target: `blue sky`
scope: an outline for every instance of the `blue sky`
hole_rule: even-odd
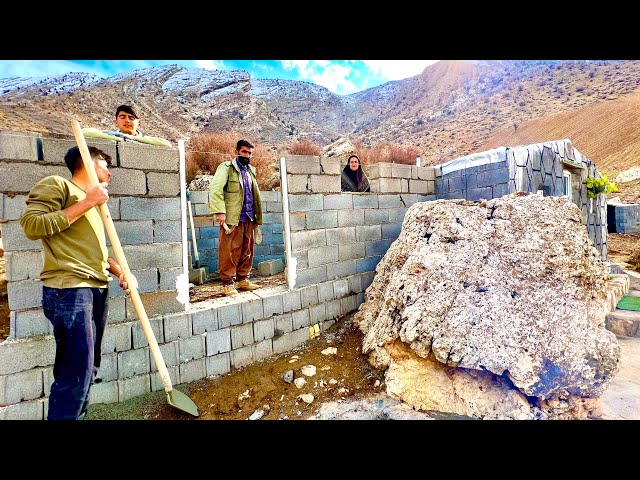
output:
[[[190,68],[200,68],[226,70],[242,69],[248,71],[254,78],[269,79],[304,80],[323,86],[334,93],[342,95],[352,93],[376,86],[392,80],[398,80],[420,74],[426,66],[437,61],[434,60],[241,60],[63,60],[0,60],[0,78],[48,76],[74,72],[91,73],[104,78],[123,72],[165,64],[177,64]]]

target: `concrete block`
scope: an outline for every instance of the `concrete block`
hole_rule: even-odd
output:
[[[337,318],[341,316],[341,299],[337,298],[339,299],[332,300],[326,303],[326,315],[329,320]]]
[[[357,226],[355,229],[356,234],[355,236],[357,242],[366,242],[380,240],[382,239],[382,230],[381,225],[377,225]]]
[[[291,332],[293,328],[292,317],[292,313],[286,313],[288,314],[273,316],[274,326],[274,337],[278,337],[286,333]]]
[[[292,316],[293,328],[294,331],[303,327],[306,327],[310,325],[310,319],[309,308],[304,308],[306,309],[299,310],[292,312]]]
[[[220,353],[229,352],[231,349],[231,343],[230,328],[223,328],[216,331],[207,332],[206,339],[206,352],[207,356],[216,355]]]
[[[356,260],[346,260],[333,263],[326,265],[326,275],[329,280],[333,279],[346,277],[353,274],[357,273]]]
[[[148,170],[155,170],[172,171],[177,172],[179,169],[179,153],[177,148],[173,148],[148,145],[136,145],[135,142],[122,142],[117,145],[120,162],[120,167],[141,169]]]
[[[0,162],[0,191],[5,192],[28,193],[34,185],[45,177],[52,175],[57,175],[67,179],[71,178],[70,172],[66,166],[48,165],[42,165],[38,163],[24,163]]]
[[[305,194],[301,195],[289,195],[289,212],[298,212],[303,211],[305,212],[315,210],[324,210],[324,202],[322,194]]]
[[[155,220],[153,227],[153,243],[169,243],[180,242],[182,241],[181,230],[181,225],[179,221],[175,220]]]
[[[292,232],[297,231],[304,230],[306,227],[305,212],[294,212],[289,214],[290,220],[290,228]]]
[[[180,220],[181,211],[179,198],[143,198],[125,197],[120,199],[120,215],[122,220],[143,220],[147,219],[156,220]]]
[[[43,420],[44,416],[43,404],[43,400],[39,399],[30,401],[22,402],[4,407],[0,407],[0,420]]]
[[[190,383],[205,377],[207,376],[207,368],[205,363],[204,358],[199,358],[186,363],[182,363],[178,366],[180,370],[180,383]]]
[[[341,299],[341,314],[344,315],[353,311],[357,309],[356,299],[356,295],[350,295]]]
[[[182,274],[182,267],[172,267],[174,268],[158,269],[159,277],[159,282],[158,289],[161,291],[172,290],[176,291],[176,280],[178,275]]]
[[[326,231],[326,245],[338,245],[350,243],[354,243],[356,240],[356,227],[343,227],[331,229]]]
[[[253,332],[253,325],[249,323],[237,326],[231,327],[231,346],[232,350],[234,350],[242,347],[254,343]]]
[[[385,162],[381,162],[370,165],[369,169],[370,175],[369,174],[370,179],[377,179],[383,177],[392,177],[392,164]]]
[[[338,261],[351,260],[365,257],[365,243],[351,243],[353,244],[338,245]]]
[[[282,202],[282,195],[280,191],[275,190],[271,190],[269,191],[262,191],[260,192],[261,200],[264,202]]]
[[[390,209],[380,210],[365,209],[365,225],[377,225],[385,223],[389,223],[389,215]],[[402,217],[391,217],[396,221],[400,218],[404,218],[404,214]]]
[[[8,304],[10,310],[21,310],[39,307],[42,307],[42,282],[39,280],[21,280],[23,281],[7,282]]]
[[[127,320],[126,317],[126,304],[124,296],[119,297],[113,297],[109,298],[108,315],[108,323],[113,324],[122,322]]]
[[[344,210],[339,210],[337,217],[337,227],[346,227],[360,225],[364,224],[364,209],[346,209]]]
[[[348,295],[349,291],[349,284],[347,279],[334,280],[333,284],[334,294],[334,298],[340,298]]]
[[[282,335],[282,336],[273,339],[273,350],[274,354],[286,352],[299,346],[306,342],[309,338],[309,332],[307,327],[306,327]]]
[[[312,191],[310,186],[309,175],[306,174],[302,175],[292,175],[290,173],[287,177],[287,186],[288,192],[293,194],[300,193],[308,193]]]
[[[339,158],[323,157],[320,158],[321,170],[323,174],[332,175],[340,175],[342,170],[341,163]]]
[[[402,201],[400,194],[382,194],[378,196],[379,208],[399,208],[405,206]]]
[[[283,296],[283,313],[301,309],[301,296],[299,290],[291,290],[293,291],[286,292]]]
[[[232,350],[230,354],[230,358],[231,364],[234,369],[238,369],[253,363],[253,345],[247,345],[247,346],[233,350]]]
[[[267,318],[272,316],[276,314],[282,314],[284,310],[283,301],[284,292],[279,292],[275,294],[270,296],[266,296],[262,298],[263,312],[263,318]]]
[[[179,340],[178,340],[160,345],[159,346],[160,353],[166,366],[169,368],[177,366],[179,363],[179,349],[178,344]],[[157,372],[157,368],[155,360],[153,355],[151,351],[149,351],[149,355],[151,370],[152,373]]]
[[[309,248],[307,252],[308,264],[309,267],[315,267],[320,265],[324,265],[337,261],[338,257],[338,253],[339,245],[327,245],[329,246],[324,246]]]
[[[319,303],[323,303],[327,301],[331,300],[335,298],[334,294],[334,290],[333,281],[321,283],[317,284],[318,295],[318,299]]]
[[[19,220],[20,217],[26,205],[27,195],[19,195],[11,196],[0,193],[0,220],[6,221],[9,220]]]
[[[272,260],[260,262],[257,266],[257,270],[258,274],[263,276],[272,275],[284,271],[284,262],[280,259],[275,259],[277,260]]]
[[[186,338],[192,336],[191,315],[188,313],[176,313],[163,316],[165,342],[169,342],[181,338]]]
[[[286,174],[321,174],[321,168],[320,157],[316,156],[298,155],[290,155],[285,159],[286,167]]]
[[[118,391],[118,381],[110,381],[108,382],[104,382],[92,385],[90,390],[89,399],[89,405],[117,403],[119,398]]]
[[[357,294],[363,291],[362,284],[362,278],[361,274],[357,274],[352,276],[351,276],[346,279],[348,282],[348,289],[349,293]]]
[[[70,148],[77,146],[76,138],[64,139],[42,138],[42,158],[45,163],[53,163],[65,165],[64,157]],[[116,142],[111,140],[86,138],[87,146],[92,146],[98,148],[111,157],[112,165],[117,166]]]
[[[182,267],[182,247],[180,243],[167,244],[123,245],[123,249],[131,270],[140,270],[150,268],[159,268]]]
[[[146,175],[147,186],[148,190],[147,195],[152,196],[158,196],[173,197],[180,194],[180,185],[178,173],[171,173],[149,172]],[[204,206],[205,210],[202,214],[208,214],[208,207]]]
[[[223,304],[218,307],[218,316],[219,328],[223,328],[228,327],[231,325],[237,325],[242,323],[241,307],[237,300],[225,299],[230,303]]]
[[[214,308],[209,308],[201,310],[191,310],[192,324],[192,330],[194,335],[202,334],[203,333],[218,330],[219,327],[218,322],[218,310]]]
[[[55,341],[52,336],[44,336],[40,337],[33,337],[26,339],[6,340],[0,344],[0,375],[5,375],[24,371],[37,367],[45,367],[53,364],[55,357]]]
[[[311,230],[320,229],[334,228],[338,226],[338,214],[337,210],[325,210],[321,211],[314,211],[306,212],[306,228]]]
[[[42,250],[42,244],[40,240],[29,240],[24,233],[21,227],[17,221],[10,221],[2,224],[2,233],[3,249],[7,252],[17,250]]]
[[[118,386],[118,402],[124,402],[130,399],[150,392],[150,374],[146,374],[128,378],[117,380]]]
[[[273,355],[273,348],[271,339],[267,339],[257,343],[252,346],[252,352],[254,361],[260,361],[265,359]]]
[[[36,133],[24,132],[2,131],[0,134],[0,160],[16,160],[35,161],[39,160],[39,144],[42,140]]]
[[[323,195],[324,206],[324,210],[349,210],[353,208],[353,193],[344,193]]]
[[[369,271],[373,272],[378,264],[382,257],[383,256],[375,256],[371,257],[367,257],[362,259],[356,259],[356,269],[357,273],[360,273]]]
[[[306,307],[310,305],[314,305],[318,303],[318,293],[316,284],[310,286],[304,287],[300,289],[301,299],[301,306],[302,308]]]
[[[53,335],[53,328],[51,322],[45,317],[42,308],[38,309],[15,311],[10,311],[10,323],[11,339],[23,338],[41,335]]]
[[[378,209],[379,205],[378,195],[370,193],[361,193],[359,194],[354,194],[353,199],[353,209]]]
[[[149,344],[143,330],[140,322],[139,321],[132,324],[132,338],[133,348],[136,349],[149,346]],[[164,336],[163,319],[159,317],[149,319],[149,322],[157,343],[161,344],[165,342]]]
[[[291,232],[292,251],[307,250],[314,247],[318,247],[327,245],[327,237],[323,228],[322,230],[302,231]],[[329,230],[334,231],[339,229]]]
[[[398,238],[398,237],[401,232],[402,227],[402,223],[393,223],[389,224],[385,224],[381,225],[382,239],[394,239]],[[366,240],[381,240],[379,239],[371,238]]]
[[[309,309],[310,325],[313,325],[319,322],[321,322],[327,319],[326,310],[326,306],[324,302],[319,304],[310,306]]]
[[[325,174],[321,175],[310,175],[309,178],[310,190],[315,193],[335,193],[341,191],[341,179],[340,175],[328,175]]]
[[[164,390],[164,385],[160,376],[158,372],[150,373],[151,387],[151,391],[159,391]],[[177,385],[181,383],[179,375],[179,366],[173,366],[171,367],[167,367],[167,373],[168,371],[170,381],[173,386]]]
[[[230,372],[230,352],[220,354],[206,357],[206,373],[208,377],[217,377],[225,374]]]
[[[135,221],[121,221],[113,221],[119,240],[122,245],[129,245],[148,244],[153,243],[153,226],[151,220]],[[107,245],[111,245],[109,238],[107,237]]]
[[[44,264],[43,251],[40,250],[36,251],[9,251],[5,253],[5,258],[6,280],[10,282],[25,280],[38,280]]]
[[[131,332],[133,321],[124,323],[112,325],[108,324],[106,327],[102,343],[102,351],[104,354],[108,353],[125,351],[132,348],[132,336]]]
[[[189,282],[198,285],[206,283],[207,279],[207,270],[204,266],[199,268],[190,270],[189,273]]]
[[[257,298],[259,299],[244,301],[241,306],[242,323],[249,323],[255,320],[264,318],[263,304],[261,298]]]
[[[133,377],[139,375],[144,375],[150,372],[149,347],[144,347],[118,353],[118,375],[119,379],[123,379]]]
[[[109,353],[107,354],[102,354],[99,369],[95,380],[99,382],[110,382],[118,379],[118,362],[117,364],[118,353]],[[53,384],[53,370],[52,368],[47,372],[50,376],[50,380]],[[48,396],[50,389],[50,383],[48,387],[45,383],[45,391]],[[48,378],[45,374],[45,379]]]
[[[366,256],[384,256],[386,253],[389,247],[393,241],[392,239],[387,239],[383,240],[366,242],[365,252],[366,250]]]
[[[205,356],[206,346],[206,334],[199,335],[195,335],[184,339],[180,338],[178,341],[179,353],[179,360],[181,364],[192,360],[201,358]]]
[[[108,190],[110,195],[123,195],[132,196],[147,195],[147,188],[145,172],[138,170],[116,168],[111,171],[112,174]]]
[[[150,318],[184,311],[184,306],[177,301],[175,291],[167,291],[165,292],[141,293],[140,296],[148,317]],[[130,298],[126,298],[126,311],[128,318],[133,320],[138,318]]]
[[[253,324],[254,334],[254,341],[256,342],[267,339],[273,338],[275,330],[274,318],[269,318],[262,320],[257,321]]]
[[[6,375],[0,375],[0,407],[38,398],[43,394],[43,368],[36,368],[25,371]]]
[[[328,279],[327,272],[327,268],[326,264],[321,266],[304,269],[298,269],[297,273],[296,284],[297,287],[301,287],[309,285],[315,284],[326,281]]]

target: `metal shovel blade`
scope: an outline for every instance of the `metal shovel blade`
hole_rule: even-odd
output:
[[[180,391],[175,389],[170,390],[172,391],[167,392],[167,400],[170,405],[194,416],[197,417],[199,416],[199,411],[195,403],[186,395]]]

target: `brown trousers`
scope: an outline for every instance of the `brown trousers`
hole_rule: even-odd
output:
[[[240,221],[238,226],[231,227],[231,233],[227,234],[222,226],[220,226],[218,251],[219,269],[219,274],[223,284],[227,285],[237,281],[241,281],[248,278],[251,272],[254,255],[254,234],[255,222],[247,221]]]

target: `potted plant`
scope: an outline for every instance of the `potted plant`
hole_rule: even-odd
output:
[[[587,177],[585,180],[587,188],[587,194],[589,198],[594,199],[600,194],[607,194],[618,191],[617,185],[613,182],[609,181],[608,176],[604,174],[599,176],[591,177]]]

